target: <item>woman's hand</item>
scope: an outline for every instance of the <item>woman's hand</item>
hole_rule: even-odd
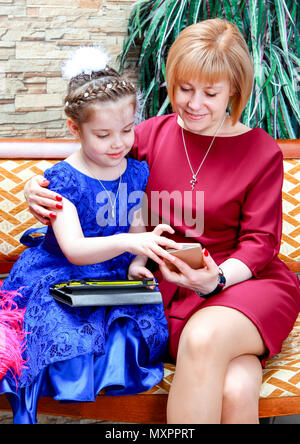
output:
[[[121,235],[124,243],[124,250],[129,252],[135,255],[145,256],[152,259],[159,264],[163,264],[163,257],[171,262],[174,262],[175,258],[163,248],[172,248],[179,249],[182,247],[174,241],[165,237],[162,237],[161,234],[165,231],[173,235],[174,231],[170,226],[166,224],[159,224],[152,232],[132,233]]]
[[[49,225],[49,219],[57,217],[55,211],[62,209],[62,197],[56,193],[52,191],[45,188],[49,185],[49,181],[42,176],[39,175],[34,177],[26,183],[24,190],[24,194],[28,204],[30,211],[37,220],[46,225]]]
[[[177,257],[173,263],[179,271],[179,273],[170,270],[165,263],[160,264],[160,269],[164,278],[168,281],[177,284],[178,286],[185,287],[198,292],[204,295],[208,294],[214,290],[218,283],[218,277],[219,269],[217,265],[206,249],[203,249],[203,254],[204,268],[195,270],[190,267],[184,262]]]

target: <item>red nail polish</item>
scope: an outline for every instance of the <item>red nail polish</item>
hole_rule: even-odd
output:
[[[56,218],[56,214],[52,212],[50,213],[50,217]]]
[[[62,209],[63,207],[63,205],[61,204],[56,204],[56,208],[58,209]]]
[[[62,201],[62,197],[57,195],[56,196],[56,200],[60,202]]]
[[[207,250],[208,249],[203,249],[203,254],[207,257],[209,254]]]

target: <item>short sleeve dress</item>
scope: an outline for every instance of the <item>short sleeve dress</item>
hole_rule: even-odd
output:
[[[55,238],[52,228],[48,227],[45,238],[40,245],[25,250],[4,283],[3,290],[19,289],[19,297],[15,298],[19,308],[25,308],[24,329],[26,333],[25,367],[16,387],[14,379],[8,374],[0,383],[0,393],[8,393],[13,410],[15,423],[34,423],[36,419],[36,406],[40,396],[50,396],[62,401],[93,401],[101,389],[112,395],[132,394],[148,390],[160,381],[163,375],[162,356],[166,350],[168,338],[168,328],[162,304],[103,307],[70,307],[54,300],[49,291],[51,284],[68,280],[89,278],[126,279],[129,265],[134,256],[126,252],[110,260],[92,265],[78,266],[71,264],[63,255]],[[85,237],[106,236],[129,231],[133,212],[139,208],[149,173],[148,164],[129,158],[121,183],[117,180],[104,182],[113,199],[117,196],[115,216],[110,212],[108,199],[99,182],[77,170],[64,160],[45,172],[45,176],[50,182],[49,188],[61,194],[76,206]]]
[[[151,169],[146,191],[149,205],[148,227],[162,221],[170,224],[176,231],[173,238],[179,242],[199,242],[207,249],[218,265],[229,258],[239,259],[249,267],[253,275],[251,279],[230,287],[207,300],[202,299],[194,292],[162,280],[160,284],[170,333],[170,354],[175,360],[180,335],[185,324],[194,312],[206,306],[224,306],[234,308],[249,317],[259,330],[268,350],[262,362],[281,351],[282,343],[292,329],[300,309],[299,279],[278,258],[282,225],[282,200],[281,195],[283,175],[282,153],[275,141],[262,129],[256,128],[235,137],[216,137],[197,177],[198,182],[192,192],[190,182],[192,176],[183,144],[181,129],[177,122],[177,114],[155,117],[142,123],[137,127],[134,154],[140,160],[145,159]],[[186,145],[193,170],[197,170],[212,140],[211,136],[203,136],[184,131]]]

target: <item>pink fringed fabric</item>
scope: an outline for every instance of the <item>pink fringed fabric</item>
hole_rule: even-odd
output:
[[[18,294],[17,291],[1,291],[2,282],[0,280],[0,381],[9,370],[14,376],[20,376],[24,363],[22,356],[22,352],[24,351],[25,339],[25,334],[22,327],[25,311],[25,309],[19,309],[14,301],[14,297]]]

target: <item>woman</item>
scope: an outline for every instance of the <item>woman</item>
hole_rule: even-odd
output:
[[[147,161],[151,170],[146,191],[150,208],[148,223],[149,229],[159,221],[168,222],[177,231],[172,238],[178,242],[199,241],[204,247],[205,268],[194,270],[178,259],[174,262],[180,273],[172,272],[165,265],[160,266],[160,288],[163,295],[170,336],[170,354],[176,362],[176,371],[169,396],[167,416],[169,423],[258,423],[258,404],[262,375],[262,367],[266,359],[279,352],[283,341],[289,335],[300,309],[300,294],[297,279],[278,258],[281,230],[282,153],[274,140],[261,129],[250,129],[238,121],[250,95],[253,82],[253,66],[245,41],[235,25],[220,19],[212,19],[188,27],[181,33],[169,52],[166,68],[168,91],[174,114],[152,118],[136,127],[136,157]],[[55,195],[43,188],[49,184],[36,177],[26,186],[26,194],[32,213],[45,224],[55,208]]]

